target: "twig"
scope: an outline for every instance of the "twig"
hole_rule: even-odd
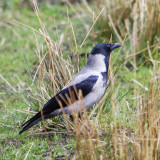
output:
[[[26,160],[31,149],[33,145],[33,143],[32,143],[24,159],[25,160]]]
[[[79,46],[82,47],[84,43],[91,31],[98,19],[102,13],[104,9],[103,7],[101,11],[99,14],[91,27],[83,41],[81,45]]]

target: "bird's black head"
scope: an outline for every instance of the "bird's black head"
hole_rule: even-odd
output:
[[[103,54],[105,56],[109,56],[111,52],[115,49],[122,46],[121,45],[120,43],[100,43],[96,45],[95,46],[92,50],[91,53],[92,55],[99,54]]]

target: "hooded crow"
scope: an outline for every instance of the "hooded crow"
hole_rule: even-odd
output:
[[[60,91],[46,103],[43,107],[41,111],[40,111],[34,116],[22,125],[23,129],[18,133],[20,134],[22,133],[40,121],[43,120],[65,113],[71,115],[72,115],[74,111],[78,113],[83,111],[84,105],[86,109],[87,109],[91,108],[103,95],[105,92],[107,86],[108,72],[110,53],[115,49],[121,46],[121,44],[117,43],[99,43],[93,48],[88,58],[87,63],[82,69],[73,79],[69,84]],[[81,93],[82,94],[82,98],[80,100],[77,93]]]

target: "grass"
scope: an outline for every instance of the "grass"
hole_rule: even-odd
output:
[[[154,28],[159,25],[158,18],[151,18],[156,13],[157,15],[159,5],[155,6],[147,1],[144,5],[154,11],[150,15],[146,10],[142,13],[140,1],[132,2],[134,9],[126,3],[116,2],[120,5],[114,7],[113,10],[109,10],[109,6],[113,6],[116,0],[111,3],[106,2],[103,6],[108,6],[103,9],[99,5],[91,4],[81,4],[73,5],[67,0],[68,8],[64,5],[57,4],[53,6],[47,3],[39,4],[39,13],[36,7],[34,12],[30,5],[26,7],[22,7],[25,3],[14,1],[10,2],[2,2],[0,18],[0,33],[0,49],[1,57],[0,61],[1,75],[1,91],[0,112],[2,116],[0,118],[0,156],[4,159],[31,159],[35,158],[40,159],[60,158],[85,159],[112,159],[158,159],[159,155],[159,99],[160,95],[159,76],[159,30],[148,32],[150,28],[147,23],[153,23]],[[67,118],[57,117],[40,124],[22,135],[18,135],[21,124],[39,110],[47,100],[59,90],[85,65],[87,54],[96,43],[104,41],[120,41],[122,44],[122,49],[113,53],[111,57],[109,86],[103,98],[94,108],[84,115],[83,123],[78,121],[74,125],[69,123]],[[115,13],[125,13],[118,20]],[[136,14],[143,17],[136,19],[133,18]],[[98,19],[97,23],[94,22],[102,10],[102,13]],[[82,47],[79,47],[85,38],[88,35]],[[95,9],[94,15],[89,11]],[[106,17],[105,14],[106,11],[110,16]],[[143,45],[140,46],[135,44],[135,42]],[[14,22],[15,19],[22,24]],[[136,35],[136,30],[140,31]],[[85,127],[89,125],[89,130]],[[129,10],[129,14],[125,10]]]
[[[43,157],[43,158],[47,157],[50,149],[47,144],[46,139],[44,135],[35,135],[36,139],[33,143],[34,137],[25,135],[26,139],[18,135],[19,128],[25,117],[27,112],[23,113],[19,113],[19,111],[25,109],[27,105],[24,102],[23,98],[24,92],[22,93],[22,88],[32,83],[32,79],[28,71],[26,60],[31,71],[33,73],[36,71],[34,66],[38,63],[38,59],[35,52],[36,50],[36,41],[33,32],[29,29],[19,25],[13,21],[15,19],[25,24],[29,24],[36,29],[40,28],[37,18],[34,13],[33,10],[19,7],[15,12],[15,7],[12,8],[12,4],[10,8],[5,9],[3,13],[0,18],[1,20],[1,25],[0,29],[2,34],[1,35],[1,56],[0,63],[1,73],[10,84],[17,89],[17,93],[13,92],[2,79],[0,80],[1,86],[1,105],[0,109],[1,115],[0,122],[0,131],[1,147],[0,145],[1,157],[8,159],[17,159],[21,156],[22,159],[24,159],[29,150],[32,143],[31,153],[26,157],[30,158],[37,157],[35,158]],[[65,153],[64,149],[66,145],[66,152],[70,146],[66,141],[61,134],[57,134],[50,138],[55,140],[52,140],[53,146],[54,151],[53,157],[61,156]],[[53,9],[51,6],[49,11],[53,13],[53,18],[55,14],[57,16],[54,18],[59,18],[58,15],[67,7],[59,7],[59,11],[57,8],[56,5]],[[46,24],[49,28],[50,32],[53,32],[56,28],[56,24],[52,22],[47,20]],[[39,45],[41,45],[44,43],[44,39],[40,36],[37,36]],[[42,15],[44,19],[51,16],[49,12]],[[37,110],[39,106],[34,106],[35,110]],[[62,21],[67,20],[67,16],[64,20],[61,16]],[[58,138],[59,143],[55,143]],[[19,77],[20,81],[15,77]],[[61,27],[65,27],[62,24]],[[43,8],[40,9],[43,10]]]

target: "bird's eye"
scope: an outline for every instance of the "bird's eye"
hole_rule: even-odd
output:
[[[111,47],[111,44],[108,44],[108,47]]]

